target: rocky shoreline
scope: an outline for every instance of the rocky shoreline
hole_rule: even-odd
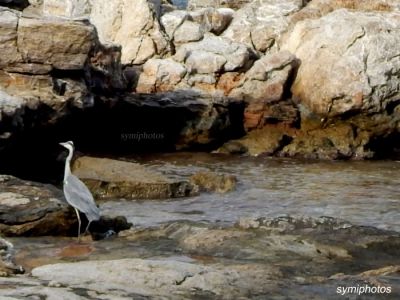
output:
[[[167,1],[140,1],[132,5],[122,0],[108,1],[33,1],[19,10],[1,8],[1,30],[3,55],[0,62],[1,116],[0,149],[3,157],[12,158],[18,143],[27,143],[27,136],[45,136],[49,142],[64,136],[72,136],[92,151],[110,152],[106,145],[115,144],[114,149],[129,152],[135,147],[147,151],[193,149],[218,150],[216,152],[329,159],[360,159],[386,157],[397,152],[399,83],[399,29],[398,19],[399,7],[396,1],[373,0],[369,2],[328,0],[300,1],[222,1],[219,6],[212,1],[189,1],[188,10],[179,10]],[[129,145],[122,143],[121,133],[160,133],[163,138]],[[90,131],[78,132],[89,123]],[[104,127],[104,117],[111,123]],[[52,153],[43,147],[40,152]],[[64,125],[76,122],[74,127]]]
[[[31,272],[31,276],[20,276],[0,279],[5,288],[0,289],[1,295],[12,298],[25,297],[62,297],[72,299],[222,299],[278,299],[284,296],[288,299],[338,299],[337,286],[391,286],[392,293],[383,292],[385,299],[396,299],[399,295],[398,277],[400,268],[398,251],[400,240],[398,233],[357,226],[334,218],[294,218],[286,216],[278,218],[241,219],[235,226],[229,227],[183,222],[168,223],[153,229],[133,229],[123,232],[119,238],[113,241],[114,246],[131,244],[130,255],[145,251],[150,258],[97,259],[96,244],[85,242],[81,247],[92,248],[91,261],[75,252],[77,262],[66,262],[35,267]],[[154,245],[161,245],[158,250]]]
[[[90,227],[92,235],[76,245],[77,219],[57,186],[61,181],[63,160],[58,142],[73,139],[79,150],[73,171],[90,187],[97,201],[166,199],[192,197],[207,193],[230,194],[241,182],[235,175],[202,170],[174,177],[125,159],[111,160],[139,153],[186,151],[203,151],[217,155],[264,156],[335,160],[360,160],[392,157],[398,155],[400,119],[400,6],[397,0],[223,0],[188,0],[187,9],[179,9],[168,0],[7,0],[0,4],[0,175],[0,189],[0,233],[16,244],[0,238],[0,296],[9,299],[31,298],[80,299],[268,299],[338,299],[337,286],[390,286],[393,290],[385,299],[399,299],[400,237],[399,232],[352,224],[339,218],[286,216],[238,219],[234,225],[195,221],[158,222],[152,227],[133,226],[124,215],[104,216]],[[55,254],[46,261],[46,253],[36,260],[24,256],[22,239],[31,238],[32,243],[43,236],[55,237]],[[51,246],[50,240],[39,244],[38,253]]]

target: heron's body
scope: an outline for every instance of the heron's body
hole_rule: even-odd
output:
[[[80,211],[86,215],[89,222],[96,221],[100,219],[100,210],[96,205],[92,195],[89,190],[79,178],[72,174],[69,174],[64,180],[64,194],[66,199],[69,204]]]
[[[79,222],[78,237],[80,233],[80,227],[81,223],[80,219],[79,212],[80,211],[85,214],[89,222],[86,231],[92,221],[96,221],[100,219],[100,210],[97,206],[91,193],[84,183],[77,177],[71,173],[70,164],[73,154],[73,142],[60,143],[63,146],[69,150],[68,158],[66,159],[63,186],[64,194],[67,202],[75,209]]]

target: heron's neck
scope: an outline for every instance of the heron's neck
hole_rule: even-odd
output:
[[[65,165],[64,178],[64,184],[66,181],[67,177],[71,174],[70,163],[71,160],[73,155],[73,150],[69,150],[69,153],[66,159]]]

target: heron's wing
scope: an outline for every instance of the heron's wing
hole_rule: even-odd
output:
[[[100,217],[100,211],[95,202],[93,197],[91,193],[84,183],[76,176],[71,174],[67,178],[66,183],[64,183],[64,192],[66,199],[71,205],[79,210],[84,213],[85,213],[89,221],[98,220]]]

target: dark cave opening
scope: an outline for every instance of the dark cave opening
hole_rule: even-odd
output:
[[[83,109],[71,107],[68,114],[53,124],[43,122],[51,112],[47,106],[24,114],[24,124],[34,124],[30,126],[26,126],[8,140],[0,153],[0,174],[9,174],[24,179],[47,183],[60,184],[62,179],[66,150],[58,144],[70,140],[74,142],[77,154],[82,153],[102,157],[110,157],[129,156],[142,153],[156,153],[176,151],[176,144],[179,140],[183,128],[192,122],[200,120],[203,108],[189,109],[183,105],[171,106],[144,105],[139,101],[134,104],[124,100],[114,102],[104,101],[97,99],[95,107]],[[210,143],[194,143],[189,145],[188,151],[211,151],[222,145],[226,141],[243,134],[243,106],[235,104],[228,107],[225,118],[229,119],[230,124],[224,131],[210,129],[208,133],[214,136]]]
[[[386,136],[373,138],[366,146],[366,149],[371,150],[374,154],[373,159],[379,160],[382,159],[389,159],[396,160],[400,159],[400,132],[394,132]]]

